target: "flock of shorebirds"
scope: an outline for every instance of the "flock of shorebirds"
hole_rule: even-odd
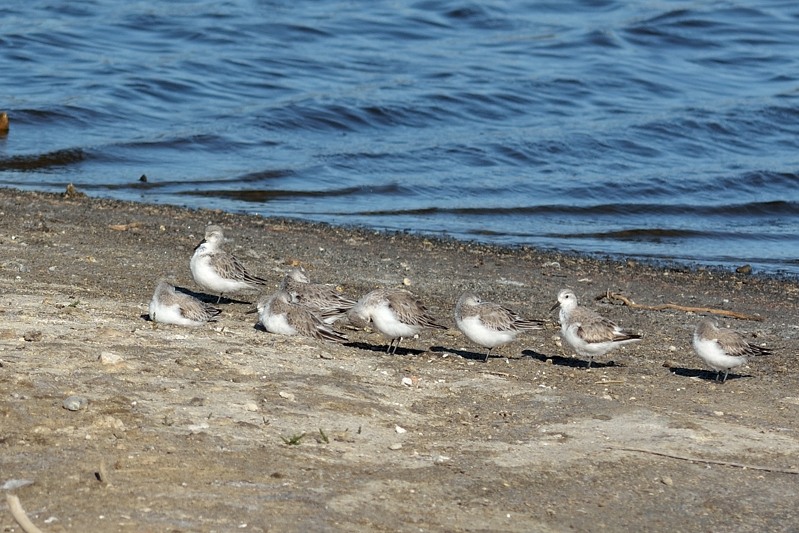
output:
[[[378,288],[355,300],[349,298],[330,285],[311,283],[303,267],[289,270],[276,292],[259,298],[256,306],[260,324],[267,332],[285,335],[300,335],[328,341],[347,342],[347,337],[331,327],[337,320],[345,318],[355,327],[363,328],[370,324],[389,340],[388,353],[395,353],[402,339],[417,336],[424,328],[445,329],[431,314],[419,298],[409,291],[401,288]],[[595,356],[601,356],[619,346],[640,341],[642,336],[623,329],[614,322],[579,304],[573,291],[563,288],[550,312],[558,307],[562,338],[581,356],[589,358],[589,369]],[[224,296],[246,291],[260,290],[271,282],[249,273],[237,258],[224,250],[224,233],[219,225],[209,225],[205,231],[205,237],[195,249],[190,264],[193,279],[203,290],[218,295],[217,305]],[[474,292],[464,292],[455,305],[454,317],[457,327],[471,341],[486,349],[486,361],[494,348],[512,342],[520,331],[542,329],[545,321],[525,318],[500,304],[484,301]],[[746,363],[749,357],[770,354],[769,349],[749,343],[741,334],[729,329],[719,329],[712,319],[706,318],[696,327],[693,337],[693,347],[701,359],[726,381],[729,371]],[[199,326],[216,319],[222,310],[178,290],[166,280],[160,280],[149,305],[149,317],[154,322],[187,326]]]

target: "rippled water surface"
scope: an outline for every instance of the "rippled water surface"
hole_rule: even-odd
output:
[[[6,0],[0,7],[0,110],[9,112],[11,132],[0,140],[0,185],[61,192],[69,181],[91,195],[431,233],[504,244],[732,266],[749,263],[761,271],[799,274],[799,4],[792,1],[503,1],[481,2],[437,1],[96,1],[60,2]]]

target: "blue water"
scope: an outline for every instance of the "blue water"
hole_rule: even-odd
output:
[[[9,112],[11,132],[0,140],[0,186],[61,192],[69,181],[92,196],[202,207],[450,236],[461,239],[729,267],[750,263],[760,272],[799,274],[799,4],[793,1],[490,1],[295,1],[218,0],[157,2],[100,0],[68,2],[6,0],[0,8],[0,110]]]

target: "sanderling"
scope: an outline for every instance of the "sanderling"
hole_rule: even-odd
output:
[[[307,307],[295,301],[290,293],[284,290],[279,290],[275,293],[261,298],[257,304],[257,308],[262,326],[270,333],[286,335],[298,335],[312,337],[319,339],[338,342],[344,342],[348,340],[346,336],[332,329]]]
[[[352,308],[356,302],[339,292],[335,286],[311,283],[302,267],[290,269],[283,280],[279,289],[289,292],[297,302],[308,307],[320,316],[325,323],[330,324],[345,316],[348,310]]]
[[[232,255],[223,250],[224,236],[222,228],[217,225],[208,225],[205,231],[205,237],[195,249],[190,264],[192,275],[196,283],[204,289],[219,295],[218,304],[223,295],[250,290],[256,290],[261,285],[268,285],[268,281],[248,273],[244,266]]]
[[[641,341],[641,336],[624,330],[612,321],[585,307],[578,305],[578,301],[573,291],[564,288],[558,295],[558,301],[550,310],[550,312],[560,306],[559,318],[562,336],[576,351],[580,355],[589,357],[588,369],[591,365],[595,356],[602,355],[619,346],[626,344]]]
[[[371,321],[379,332],[391,340],[386,352],[395,354],[398,346],[404,338],[412,336],[420,332],[423,328],[448,329],[438,324],[420,300],[409,291],[403,289],[381,288],[372,291],[362,297],[348,313],[348,317],[355,327],[362,327]]]
[[[705,318],[697,325],[693,337],[693,346],[696,352],[705,363],[717,372],[716,380],[718,380],[721,370],[725,371],[722,382],[726,381],[728,374],[731,369],[745,364],[750,356],[770,355],[772,350],[751,344],[738,332],[728,329],[719,329],[711,318]]]
[[[161,323],[188,326],[200,326],[209,321],[214,321],[222,311],[185,293],[177,292],[174,286],[164,280],[160,280],[149,305],[149,316],[152,321]]]
[[[496,303],[482,301],[480,297],[472,292],[464,292],[460,297],[455,308],[455,320],[458,327],[471,341],[488,349],[484,360],[487,361],[492,349],[498,346],[511,342],[521,330],[535,330],[542,329],[543,321],[524,319],[515,312]]]

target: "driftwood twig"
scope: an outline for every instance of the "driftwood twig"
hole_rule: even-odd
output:
[[[615,450],[635,452],[650,454],[675,459],[693,462],[728,466],[745,469],[781,473],[799,475],[799,470],[793,469],[787,469],[776,467],[770,467],[718,460],[706,459],[680,455],[640,448],[624,447],[609,447],[609,449]]]
[[[494,376],[505,377],[509,377],[513,376],[509,373],[497,371],[480,371],[481,374],[496,375]]]
[[[110,230],[121,231],[127,231],[133,229],[137,229],[143,226],[142,222],[135,221],[130,223],[124,224],[112,224],[108,226]]]
[[[670,303],[655,305],[647,305],[635,303],[633,300],[620,294],[608,290],[605,294],[601,295],[597,299],[606,298],[611,301],[616,300],[620,301],[628,307],[647,310],[662,310],[669,309],[687,312],[702,313],[721,315],[743,320],[762,321],[763,317],[756,315],[750,315],[734,311],[714,308],[686,306]]]
[[[19,498],[15,495],[7,493],[6,498],[9,509],[13,517],[25,533],[43,533],[28,517],[21,505]]]

